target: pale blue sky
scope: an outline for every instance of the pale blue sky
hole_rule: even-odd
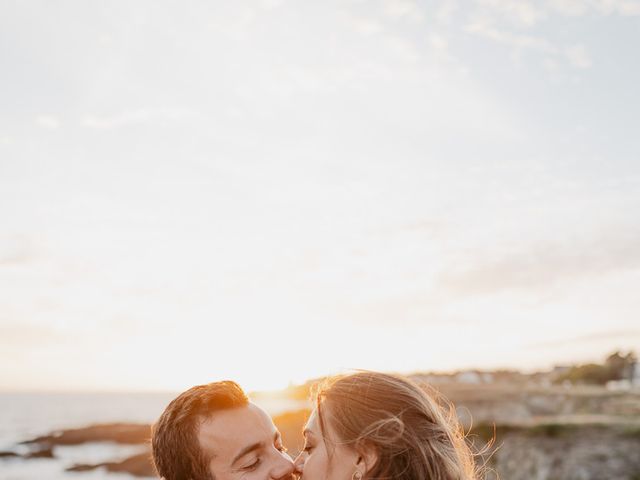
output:
[[[0,389],[175,389],[223,377],[237,378],[249,388],[268,388],[347,368],[367,368],[399,371],[502,367],[545,368],[559,362],[599,360],[614,348],[640,348],[640,176],[639,93],[640,0],[300,1],[168,2],[4,1],[0,12]]]

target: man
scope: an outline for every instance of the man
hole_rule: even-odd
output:
[[[181,394],[169,404],[153,428],[152,443],[153,460],[159,475],[166,480],[267,480],[293,480],[294,465],[282,444],[280,434],[268,414],[251,402],[241,388],[233,381],[222,381],[194,387]]]

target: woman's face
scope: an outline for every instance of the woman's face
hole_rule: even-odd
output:
[[[357,451],[342,444],[329,424],[325,420],[325,436],[323,437],[320,427],[316,410],[314,410],[305,427],[304,432],[305,444],[303,450],[294,462],[298,471],[301,475],[301,480],[351,480],[354,474],[358,470],[362,476],[364,472]]]

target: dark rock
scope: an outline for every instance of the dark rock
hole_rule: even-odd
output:
[[[153,477],[157,476],[151,457],[150,452],[146,452],[130,457],[120,462],[107,462],[93,465],[89,464],[77,464],[66,469],[68,471],[79,472],[92,470],[103,467],[109,472],[128,473],[134,476],[143,477]]]
[[[77,445],[89,442],[109,441],[122,444],[143,444],[149,442],[151,431],[150,425],[144,424],[132,424],[116,423],[114,424],[104,424],[94,425],[82,428],[63,430],[22,442],[22,444],[38,444],[50,446],[59,445]]]
[[[49,448],[45,448],[31,452],[27,453],[22,457],[26,459],[41,458],[54,458],[54,456],[52,448],[48,447]]]
[[[53,451],[51,447],[45,447],[30,452],[23,455],[10,451],[0,451],[0,458],[20,458],[24,459],[47,458],[54,458]]]
[[[0,458],[5,458],[20,457],[20,455],[14,452],[8,451],[0,451]]]
[[[65,469],[66,471],[75,472],[79,472],[90,471],[98,468],[104,464],[93,465],[89,464],[77,464],[72,466]]]

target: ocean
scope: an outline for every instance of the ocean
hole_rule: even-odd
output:
[[[159,416],[165,407],[177,394],[169,393],[0,393],[0,451],[12,451],[18,453],[26,453],[28,447],[17,445],[23,441],[61,429],[83,427],[91,424],[116,422],[139,423],[153,423]],[[0,480],[34,480],[38,479],[65,480],[103,479],[108,480],[131,480],[135,478],[127,474],[117,474],[99,470],[87,472],[65,472],[65,468],[77,463],[98,463],[106,461],[120,460],[145,450],[143,446],[120,445],[108,442],[96,442],[75,446],[55,446],[53,459],[0,458]],[[299,408],[302,403],[284,399],[260,398],[254,401],[272,415]]]

